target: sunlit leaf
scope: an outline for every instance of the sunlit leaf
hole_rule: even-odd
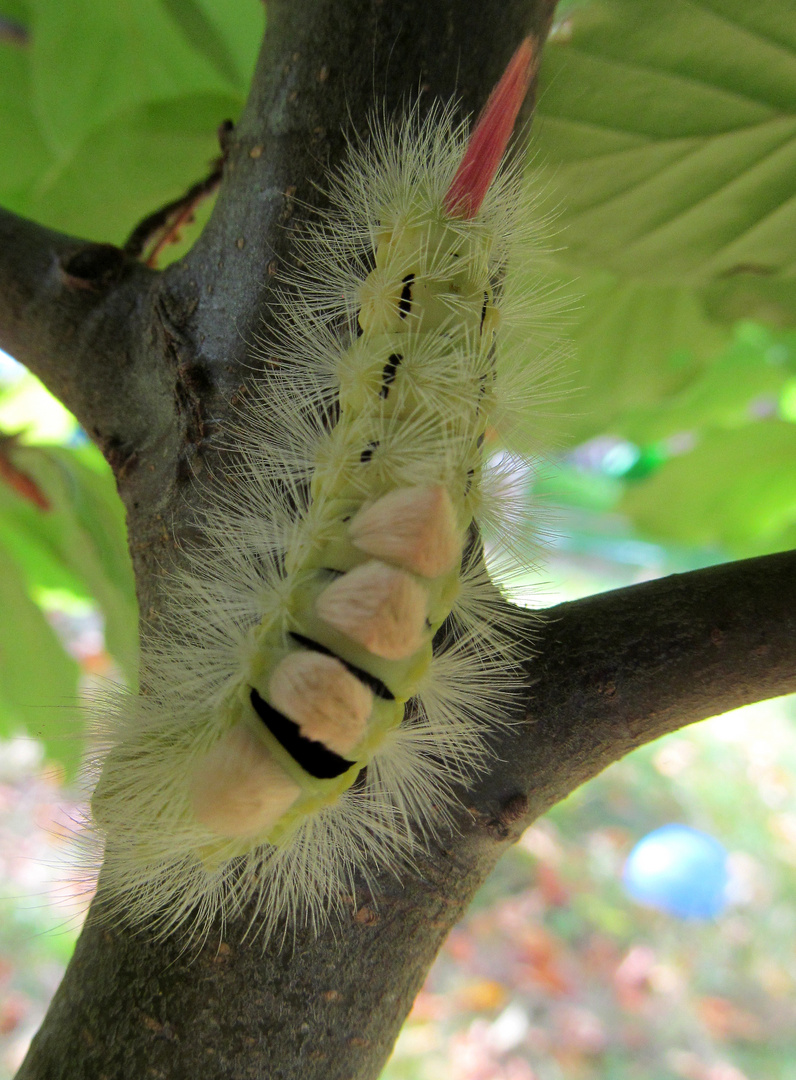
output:
[[[241,85],[241,79],[234,56],[226,41],[212,22],[200,0],[161,0],[163,6],[180,29],[186,40],[197,53],[204,57],[222,78],[233,85]]]
[[[59,160],[70,160],[92,131],[108,123],[111,118],[148,103],[165,102],[172,98],[230,91],[230,85],[184,35],[158,0],[137,0],[134,5],[98,4],[92,0],[36,0],[31,51],[34,109],[50,146]]]
[[[708,318],[698,296],[686,288],[617,279],[614,275],[583,275],[569,290],[582,292],[567,319],[562,319],[561,334],[573,348],[556,362],[556,385],[560,391],[540,412],[536,439],[558,445],[565,450],[604,431],[619,433],[627,411],[666,400],[687,386],[729,341],[728,329]]]
[[[124,515],[110,472],[93,447],[73,448],[16,447],[14,461],[37,482],[52,503],[52,510],[43,513],[8,488],[0,485],[0,538],[12,552],[31,596],[41,589],[63,589],[96,602],[104,615],[107,647],[129,677],[134,677],[136,658],[136,609],[132,571],[126,547]]]
[[[241,102],[232,96],[200,95],[175,98],[167,102],[140,105],[118,114],[86,135],[67,158],[22,199],[18,199],[12,208],[43,223],[98,240],[122,243],[134,225],[148,213],[182,194],[190,185],[206,175],[219,152],[216,130],[223,120],[237,114]]]
[[[6,207],[56,228],[75,231],[95,240],[121,242],[144,215],[177,197],[208,173],[211,160],[218,156],[217,128],[223,120],[238,118],[262,35],[264,8],[254,0],[231,5],[221,0],[147,0],[132,5],[98,4],[91,0],[31,0],[30,6],[3,0],[0,12],[24,25],[30,34],[25,46],[0,38],[0,197]]]
[[[628,487],[621,506],[643,534],[706,547],[719,547],[734,555],[750,555],[788,548],[796,537],[796,425],[771,419],[734,429],[709,431],[702,436],[693,450],[671,459],[643,483]]]
[[[0,687],[0,736],[5,737],[22,732],[43,741],[49,756],[63,765],[69,775],[74,775],[81,755],[76,697],[78,674],[78,665],[67,653],[41,611],[30,598],[17,565],[0,543]]]
[[[759,273],[792,277],[796,269],[796,201],[793,197],[793,177],[796,166],[796,4],[791,0],[741,5],[733,0],[677,0],[663,5],[650,0],[595,0],[572,8],[546,50],[537,153],[549,177],[554,202],[560,207],[567,263],[577,267],[597,267],[656,282],[695,286],[748,267]]]
[[[775,338],[764,326],[739,323],[733,343],[683,388],[666,400],[628,412],[621,422],[621,430],[628,438],[642,444],[686,433],[697,434],[710,428],[743,427],[763,417],[777,415],[781,394],[796,370],[796,337],[791,333],[789,342],[784,338]]]

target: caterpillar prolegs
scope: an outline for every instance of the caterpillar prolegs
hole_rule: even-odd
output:
[[[91,810],[105,844],[103,896],[125,919],[201,934],[214,918],[247,909],[258,932],[268,933],[282,920],[319,926],[352,894],[355,880],[379,867],[410,867],[414,845],[444,821],[456,783],[469,780],[489,756],[489,736],[511,692],[515,657],[507,630],[496,623],[497,597],[471,529],[484,524],[509,547],[526,517],[503,470],[484,464],[482,446],[488,426],[507,444],[535,400],[536,375],[513,363],[512,340],[525,339],[533,314],[527,292],[513,296],[502,280],[509,257],[535,239],[519,166],[501,162],[535,63],[530,41],[521,44],[470,137],[447,108],[372,131],[369,141],[353,149],[330,191],[331,210],[301,240],[302,271],[289,284],[267,380],[252,389],[237,435],[242,450],[236,470],[217,490],[203,530],[208,541],[174,585],[162,629],[145,645],[139,694],[119,694],[103,720],[106,748]]]

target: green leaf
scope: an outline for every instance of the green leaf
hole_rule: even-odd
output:
[[[52,154],[40,132],[31,99],[30,70],[30,50],[10,43],[0,42],[0,158],[2,165],[0,172],[0,193],[4,200],[31,187],[52,165]]]
[[[228,0],[194,0],[205,11],[207,20],[228,50],[239,73],[238,87],[243,93],[247,92],[250,79],[253,73],[263,38],[265,26],[267,5],[257,0],[237,0],[233,8]]]
[[[571,352],[563,355],[556,365],[556,383],[564,392],[547,404],[536,424],[536,441],[566,448],[604,432],[623,433],[625,414],[667,400],[690,384],[729,341],[729,329],[707,318],[699,297],[687,288],[618,280],[614,275],[583,275],[573,286],[582,292],[568,321],[562,321],[561,336],[573,346]]]
[[[70,777],[76,772],[81,756],[81,743],[76,718],[76,696],[79,669],[77,663],[67,654],[39,608],[30,600],[17,564],[0,545],[0,701],[0,733],[7,737],[21,730],[43,742],[49,757],[61,763]]]
[[[788,337],[776,338],[765,327],[755,324],[738,324],[732,344],[683,389],[667,400],[629,412],[621,421],[621,432],[636,443],[644,444],[686,432],[700,432],[712,427],[741,427],[762,416],[775,414],[779,397],[792,375],[796,358],[796,341],[792,332]]]
[[[71,448],[18,446],[13,451],[13,463],[34,480],[50,501],[53,508],[45,513],[0,483],[0,539],[14,556],[31,596],[44,589],[63,589],[85,598],[92,598],[104,615],[107,647],[129,679],[135,679],[137,656],[137,616],[132,569],[127,551],[123,509],[110,472],[95,447]]]
[[[131,682],[137,675],[138,645],[138,612],[132,566],[128,550],[124,510],[110,469],[94,446],[86,446],[70,453],[63,447],[57,453],[61,467],[62,493],[59,498],[69,498],[70,526],[66,532],[64,549],[69,562],[81,576],[105,616],[105,634],[107,647]]]
[[[218,155],[217,127],[224,119],[237,114],[241,101],[231,96],[200,95],[175,99],[163,103],[142,105],[122,113],[90,133],[61,168],[52,170],[45,180],[22,198],[9,200],[10,208],[49,226],[76,233],[92,239],[122,243],[135,223],[148,213],[183,193],[190,185],[207,174],[212,160]]]
[[[253,70],[264,24],[263,5],[251,0],[230,4],[225,0],[139,0],[134,4],[107,4],[86,0],[31,0],[29,5],[3,0],[0,10],[30,27],[30,39],[25,46],[0,41],[0,199],[10,209],[58,229],[78,231],[91,240],[122,242],[139,220],[204,177],[218,154],[217,128],[222,121],[238,117]]]
[[[642,483],[628,487],[620,507],[642,533],[659,539],[722,549],[736,556],[747,556],[785,549],[796,539],[796,425],[772,419],[730,430],[705,432],[692,451],[670,459]]]
[[[711,282],[701,293],[707,313],[713,318],[728,323],[743,319],[751,319],[777,327],[796,326],[796,278],[769,277],[753,273],[740,273]]]
[[[162,0],[163,6],[180,29],[186,40],[196,52],[203,56],[222,78],[234,86],[241,86],[241,78],[232,51],[211,20],[199,0]]]
[[[760,273],[792,277],[796,268],[796,206],[792,180],[796,166],[796,45],[791,27],[796,24],[795,0],[766,0],[743,6],[729,0],[675,0],[663,5],[650,0],[595,0],[568,13],[544,55],[544,88],[540,97],[538,154],[561,212],[565,262],[576,267],[597,267],[659,283],[699,285],[750,266]]]
[[[32,44],[33,102],[40,125],[57,158],[69,159],[90,133],[119,114],[139,106],[194,94],[221,93],[239,89],[219,74],[212,64],[187,41],[180,29],[167,14],[159,0],[136,0],[135,4],[97,3],[93,0],[36,0]]]
[[[20,25],[25,28],[29,26],[31,12],[29,3],[25,0],[0,0],[0,17],[5,18]]]

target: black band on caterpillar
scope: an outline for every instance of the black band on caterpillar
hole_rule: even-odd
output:
[[[411,273],[402,278],[402,288],[398,305],[399,314],[402,319],[411,313],[412,305],[412,285],[415,279],[415,274]]]
[[[378,697],[386,701],[394,701],[394,696],[385,683],[365,670],[350,663],[320,643],[291,630],[289,635],[295,642],[310,650],[334,658]]]
[[[403,359],[402,353],[392,353],[385,364],[382,372],[380,396],[385,399],[388,397],[392,383],[395,381],[398,367]]]
[[[318,741],[308,739],[301,735],[298,725],[275,709],[252,688],[250,692],[251,703],[257,715],[277,741],[306,772],[318,779],[333,779],[348,771],[355,763],[347,760],[336,754]]]

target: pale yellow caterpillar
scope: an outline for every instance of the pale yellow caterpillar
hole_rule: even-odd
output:
[[[332,210],[302,240],[303,273],[290,283],[268,381],[255,387],[237,435],[243,448],[237,471],[219,491],[203,528],[208,540],[174,586],[161,631],[144,646],[140,694],[119,694],[103,718],[105,753],[91,811],[105,842],[104,898],[117,915],[171,932],[181,927],[196,934],[246,908],[257,932],[270,933],[278,923],[321,925],[376,867],[411,867],[413,846],[445,820],[455,784],[468,781],[488,757],[490,733],[510,693],[516,657],[494,614],[499,596],[486,573],[473,527],[487,524],[508,549],[527,520],[512,485],[503,482],[512,458],[490,469],[481,449],[489,425],[507,446],[534,399],[536,371],[513,363],[512,341],[527,347],[531,299],[509,295],[502,281],[510,256],[532,243],[534,233],[519,165],[500,164],[534,67],[530,40],[521,44],[471,137],[446,109],[371,132],[370,141],[354,149],[330,190]]]

